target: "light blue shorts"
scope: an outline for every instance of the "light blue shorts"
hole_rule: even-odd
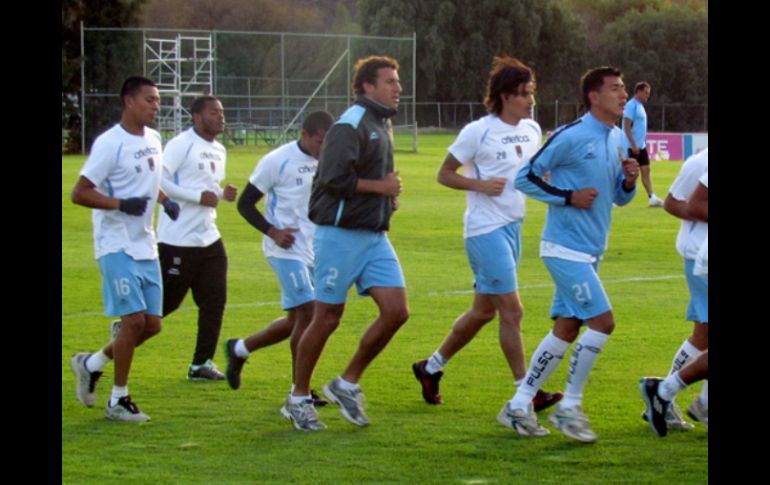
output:
[[[281,301],[283,310],[291,310],[315,299],[315,293],[312,278],[312,270],[302,261],[272,257],[267,257],[268,262],[278,277],[282,292],[282,299]]]
[[[317,226],[313,241],[315,256],[314,280],[317,300],[329,304],[341,304],[346,301],[348,289],[355,283],[359,294],[364,295],[368,293],[368,289],[374,287],[396,287],[405,288],[405,281],[399,261],[386,233],[367,230],[346,229],[332,226]]]
[[[685,274],[690,296],[686,314],[686,319],[692,321],[708,324],[708,278],[705,276],[697,276],[693,274],[694,260],[685,259]]]
[[[124,252],[106,254],[97,260],[102,274],[102,283],[105,312],[106,316],[123,316],[142,311],[147,314],[161,317],[163,297],[161,271],[158,259],[150,260],[135,260]]]
[[[491,232],[465,239],[466,251],[470,265],[474,275],[474,287],[477,294],[488,294],[499,295],[513,292],[517,290],[517,279],[516,270],[520,259],[521,249],[521,224],[517,222],[512,222]]]
[[[561,317],[585,320],[598,316],[612,309],[605,291],[598,276],[598,261],[592,264],[551,257],[542,258],[556,285],[556,289],[551,309],[551,318]]]

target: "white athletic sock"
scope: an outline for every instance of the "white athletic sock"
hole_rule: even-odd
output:
[[[298,404],[304,401],[312,399],[310,395],[304,396],[298,396],[290,395],[289,398],[289,403],[292,404]]]
[[[356,383],[351,383],[347,381],[340,376],[338,376],[338,381],[339,385],[342,389],[351,391],[354,390],[359,389],[359,385]]]
[[[669,375],[674,373],[683,367],[686,363],[700,355],[702,352],[694,346],[686,339],[679,348],[674,357],[672,362],[672,366],[669,372]]]
[[[246,347],[243,339],[238,339],[238,340],[235,346],[235,352],[237,356],[243,359],[247,359],[249,357],[250,353]]]
[[[99,351],[94,353],[86,360],[85,365],[86,369],[90,372],[100,371],[112,360],[100,349]]]
[[[426,371],[430,374],[434,374],[437,372],[442,371],[444,367],[449,361],[443,357],[438,350],[430,356],[425,367]]]
[[[659,397],[667,401],[672,401],[678,393],[682,391],[686,386],[679,375],[679,371],[670,375],[660,383],[657,393]]]
[[[567,385],[564,398],[559,404],[559,408],[571,408],[582,404],[583,391],[588,376],[601,350],[609,337],[609,335],[588,328],[580,338],[576,344],[571,357]]]
[[[558,366],[562,360],[566,351],[569,347],[569,343],[553,335],[553,332],[549,332],[540,343],[536,350],[532,355],[530,365],[526,375],[521,384],[517,384],[517,389],[515,394],[508,404],[510,409],[522,409],[527,410],[533,398],[544,382]]]
[[[111,397],[109,405],[111,407],[115,406],[120,398],[124,397],[129,395],[128,388],[127,386],[119,387],[121,386],[113,386]]]
[[[699,397],[700,402],[707,408],[708,408],[708,380],[704,380],[704,384]]]

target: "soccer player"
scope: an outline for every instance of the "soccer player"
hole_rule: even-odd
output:
[[[594,443],[597,439],[582,408],[583,390],[589,374],[601,350],[616,325],[611,306],[598,275],[599,261],[606,250],[613,203],[622,206],[630,202],[635,194],[639,167],[635,160],[622,158],[620,129],[614,125],[622,115],[627,96],[620,71],[611,67],[600,67],[585,72],[580,83],[583,104],[589,111],[577,120],[559,128],[518,173],[515,186],[524,193],[549,205],[541,240],[540,255],[556,286],[550,313],[554,323],[553,329],[540,343],[533,355],[524,381],[510,401],[503,406],[497,418],[499,423],[516,431],[522,436],[542,436],[549,433],[539,423],[531,407],[531,401],[542,384],[560,363],[570,344],[577,340],[571,359],[564,398],[550,417],[550,421],[566,436],[582,442]],[[587,327],[578,340],[581,325]],[[546,173],[550,173],[549,181],[543,180]]]
[[[666,436],[668,430],[672,429],[670,415],[676,395],[686,387],[700,380],[708,379],[708,347],[703,351],[688,357],[687,361],[674,370],[664,379],[647,377],[640,380],[640,390],[646,405],[645,416],[652,429],[661,437]],[[686,276],[692,295],[690,307],[704,309],[707,315],[708,307],[707,291],[708,283],[708,235],[702,241],[693,260],[685,260]],[[680,216],[689,220],[708,223],[708,172],[706,167],[706,172],[701,175],[695,188],[685,203],[680,207],[682,211]],[[702,422],[708,430],[708,394],[706,382],[702,392],[689,406],[687,412],[691,419]],[[686,171],[684,165],[680,175]],[[688,166],[688,173],[693,169]],[[679,178],[674,182],[675,186]],[[704,287],[705,293],[701,292]],[[707,152],[705,156],[707,162]]]
[[[163,163],[161,135],[147,126],[153,122],[159,110],[160,102],[158,89],[151,80],[141,77],[129,77],[123,84],[120,95],[122,110],[120,123],[98,136],[71,195],[73,203],[94,209],[92,213],[95,255],[102,274],[102,287],[106,314],[120,316],[122,325],[115,339],[95,353],[76,353],[71,360],[71,367],[76,377],[76,396],[88,408],[95,404],[95,388],[105,366],[111,360],[115,360],[114,387],[106,408],[106,417],[111,420],[139,422],[151,419],[132,401],[128,391],[128,379],[135,348],[161,331],[162,283],[155,238],[152,226],[153,218],[152,201],[159,200],[171,220],[179,216],[179,205],[159,190]]]
[[[682,166],[678,175],[670,187],[664,206],[666,211],[682,220],[676,241],[676,248],[684,261],[684,271],[690,296],[686,312],[686,319],[693,322],[692,333],[681,345],[673,357],[669,375],[674,374],[692,360],[708,349],[708,279],[700,278],[693,275],[693,270],[698,252],[708,235],[708,222],[701,219],[689,217],[687,202],[698,186],[698,179],[708,172],[708,147],[688,158]],[[693,425],[684,420],[676,403],[672,401],[666,413],[666,421],[668,430],[685,430],[692,429]],[[707,396],[707,380],[704,384],[703,395]]]
[[[310,395],[309,383],[316,364],[327,340],[337,327],[344,311],[348,289],[355,283],[360,295],[371,295],[379,310],[379,315],[364,333],[356,352],[342,374],[322,388],[326,397],[340,407],[343,417],[359,426],[369,425],[359,381],[366,368],[407,320],[409,315],[403,274],[395,252],[386,234],[401,191],[401,180],[394,168],[392,128],[389,119],[397,113],[401,88],[397,61],[385,56],[372,56],[356,61],[353,85],[356,99],[328,132],[321,151],[317,173],[314,178],[309,206],[309,217],[317,226],[314,236],[316,305],[313,319],[299,342],[295,367],[295,387],[282,409],[297,429],[311,431],[326,428],[319,420]]]
[[[250,224],[265,235],[262,247],[269,263],[278,278],[282,293],[282,306],[287,315],[271,322],[267,327],[245,339],[228,339],[225,345],[227,360],[226,377],[231,388],[239,389],[241,381],[241,369],[252,351],[283,341],[291,335],[292,371],[296,360],[297,344],[313,317],[315,294],[312,280],[313,260],[313,234],[316,226],[308,219],[308,207],[313,177],[317,169],[319,153],[326,134],[334,122],[333,115],[320,111],[309,114],[303,122],[300,139],[277,148],[263,157],[253,172],[238,202],[238,211]],[[266,217],[255,206],[266,193]],[[315,406],[328,404],[311,390]]]
[[[452,357],[471,341],[480,329],[499,314],[499,342],[518,387],[527,373],[520,327],[523,311],[517,290],[516,270],[521,255],[521,226],[525,213],[525,196],[513,187],[513,183],[519,170],[541,146],[541,127],[531,118],[534,105],[535,79],[533,71],[519,60],[507,56],[494,58],[487,84],[485,99],[488,115],[465,126],[451,146],[438,174],[438,182],[453,189],[467,191],[467,206],[464,217],[464,236],[467,255],[474,275],[475,294],[472,307],[459,317],[439,348],[429,358],[412,364],[413,374],[421,384],[423,399],[430,404],[443,403],[438,387],[444,367]],[[561,393],[550,394],[539,390],[534,397],[535,412],[546,408],[561,400]],[[463,166],[464,176],[456,172]]]
[[[651,94],[651,86],[648,82],[642,81],[636,84],[634,90],[634,96],[626,103],[623,116],[623,146],[630,158],[634,158],[640,165],[642,182],[649,199],[649,207],[661,207],[665,202],[655,195],[651,180],[649,155],[646,147],[647,125],[647,114],[644,106],[647,102]]]
[[[161,213],[158,225],[158,247],[164,287],[163,316],[167,316],[177,309],[190,289],[198,310],[198,327],[196,347],[187,374],[187,379],[199,381],[223,380],[225,376],[218,370],[212,361],[216,351],[226,300],[227,278],[227,256],[216,222],[216,207],[221,199],[231,202],[236,198],[237,188],[229,183],[222,189],[219,185],[226,175],[226,148],[214,138],[225,130],[224,110],[220,101],[214,96],[201,96],[193,101],[191,108],[193,126],[170,140],[165,146],[162,185],[163,191],[181,203],[180,219],[174,221]]]

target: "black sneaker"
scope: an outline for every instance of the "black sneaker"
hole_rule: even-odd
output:
[[[239,357],[236,353],[235,349],[238,339],[228,339],[224,345],[227,362],[226,372],[226,376],[229,386],[236,391],[240,386],[241,382],[241,373],[243,365],[245,364],[247,360]]]
[[[192,365],[190,367],[188,371],[187,379],[195,381],[214,381],[225,380],[225,375],[218,370],[213,362],[209,359],[203,364],[194,369]]]
[[[412,367],[413,372],[416,378],[420,382],[422,389],[422,396],[427,403],[436,405],[444,403],[439,393],[439,382],[443,374],[442,370],[433,374],[428,373],[426,369],[427,360],[423,360],[413,364]]]
[[[314,407],[322,407],[327,405],[328,401],[320,397],[315,390],[311,389],[310,393],[313,403]]]
[[[559,402],[563,397],[563,392],[558,392],[550,393],[542,390],[538,390],[532,401],[535,413],[548,408]]]
[[[647,417],[648,425],[661,437],[666,436],[667,432],[666,414],[671,403],[659,397],[657,391],[663,379],[651,377],[640,378],[640,391],[647,406],[645,413]]]

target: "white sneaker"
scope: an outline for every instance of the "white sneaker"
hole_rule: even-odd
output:
[[[598,437],[591,428],[587,417],[582,410],[581,406],[570,407],[565,409],[560,407],[550,415],[549,419],[551,423],[559,429],[562,433],[571,438],[586,443],[592,443],[597,441]]]
[[[149,416],[141,412],[136,404],[132,402],[130,396],[125,396],[120,398],[114,406],[110,406],[110,401],[108,401],[105,413],[105,417],[110,420],[132,422],[142,422],[151,420]]]
[[[649,199],[649,207],[663,207],[665,202],[654,194],[652,194]]]
[[[85,366],[85,362],[91,354],[87,353],[77,353],[70,359],[71,368],[76,378],[76,396],[81,403],[87,407],[92,407],[95,402],[95,387],[99,379],[103,374],[101,371],[89,372]]]
[[[529,413],[522,409],[517,409],[511,410],[506,402],[503,407],[497,415],[497,422],[502,425],[510,429],[516,430],[520,436],[533,436],[540,437],[549,435],[550,431],[542,426],[539,422],[534,411],[531,403]]]
[[[291,404],[288,398],[280,410],[281,415],[286,419],[291,421],[296,429],[304,431],[318,431],[326,428],[325,424],[319,421],[317,412],[313,405],[312,399],[308,399],[296,404]]]
[[[707,431],[708,429],[708,407],[704,406],[698,396],[694,400],[687,409],[687,413],[691,418],[704,424]]]
[[[361,389],[349,390],[344,389],[339,385],[338,378],[335,379],[323,387],[323,393],[330,401],[340,406],[340,410],[344,418],[354,424],[361,426],[365,426],[369,425],[369,420],[364,411],[364,396]]]

